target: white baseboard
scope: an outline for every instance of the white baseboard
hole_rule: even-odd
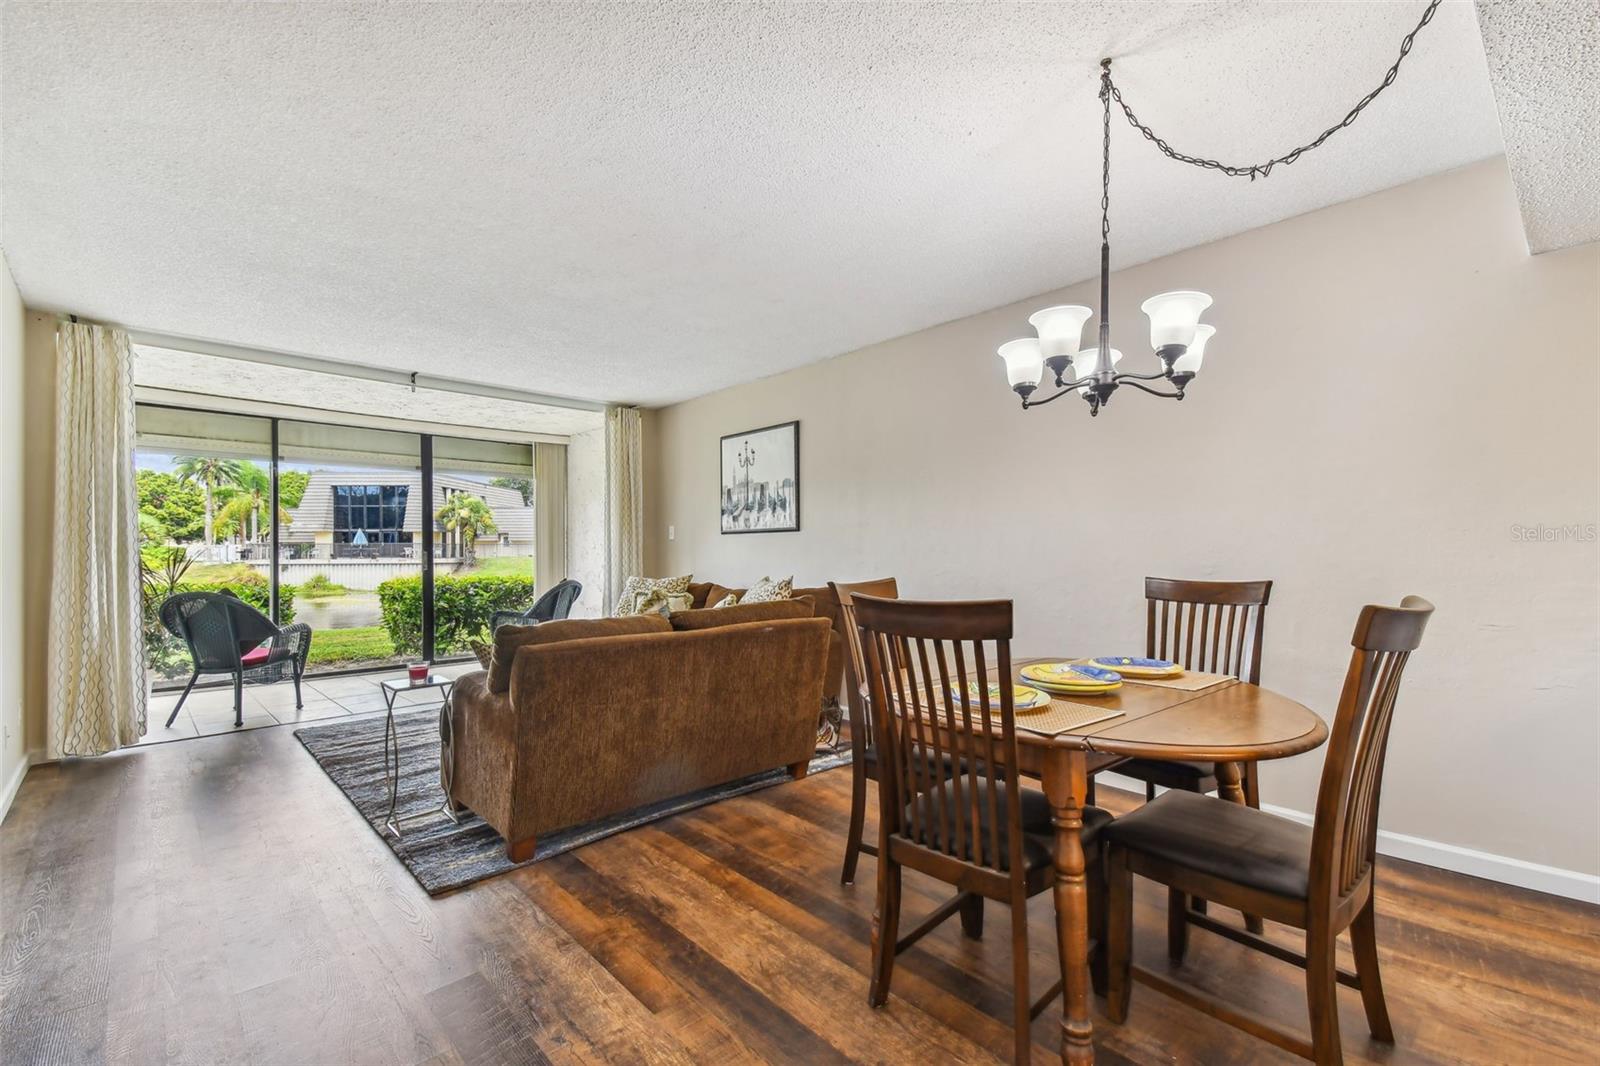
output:
[[[1377,850],[1380,854],[1514,886],[1594,904],[1600,904],[1600,877],[1381,829],[1378,834]],[[1096,780],[1107,786],[1143,795],[1145,783],[1111,772],[1096,775]],[[1305,825],[1312,825],[1312,816],[1308,813],[1264,803],[1262,809]]]
[[[36,761],[38,753],[34,752],[26,752],[11,776],[0,787],[0,821],[5,818],[27,772]]]

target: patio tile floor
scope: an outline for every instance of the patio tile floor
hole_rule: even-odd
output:
[[[246,686],[243,695],[243,727],[234,727],[232,685],[193,690],[170,730],[163,724],[180,697],[180,691],[157,693],[149,701],[147,731],[140,744],[151,744],[346,716],[359,717],[381,715],[385,707],[380,681],[405,677],[404,669],[394,668],[359,674],[302,679],[302,709],[295,709],[293,683],[285,681],[268,686]],[[400,694],[395,706],[436,706],[441,699],[438,688]],[[437,666],[433,672],[455,678],[479,668],[475,661]]]

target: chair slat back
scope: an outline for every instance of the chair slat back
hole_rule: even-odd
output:
[[[851,719],[851,743],[854,757],[859,760],[876,743],[870,702],[861,698],[861,686],[867,682],[860,635],[857,629],[853,599],[856,594],[898,600],[898,587],[895,577],[868,581],[848,583],[828,582],[839,603],[845,650],[846,691]]]
[[[1220,582],[1146,577],[1145,586],[1147,605],[1147,656],[1176,662],[1188,670],[1227,674],[1258,685],[1265,613],[1272,586],[1272,581]]]
[[[580,595],[583,587],[581,583],[569,578],[559,582],[540,597],[526,614],[529,619],[540,622],[565,619],[570,615],[570,610]]]
[[[1399,607],[1365,606],[1360,614],[1352,639],[1353,653],[1330,735],[1318,796],[1311,859],[1311,889],[1314,900],[1338,902],[1354,890],[1374,862],[1380,790],[1387,743],[1400,684],[1410,653],[1418,647],[1434,605],[1418,597],[1407,596]]]
[[[925,602],[871,597],[857,593],[852,597],[879,748],[880,819],[886,836],[898,836],[971,864],[1020,877],[1023,866],[1017,775],[1002,773],[1002,765],[1016,766],[1017,755],[1010,653],[1012,610],[1011,601]],[[978,834],[978,825],[1000,826],[1005,818],[1006,833]],[[989,692],[990,681],[999,681],[998,699]]]

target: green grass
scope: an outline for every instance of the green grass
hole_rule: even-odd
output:
[[[438,574],[468,574],[507,577],[534,577],[534,564],[532,558],[498,557],[496,558],[478,559],[472,568],[458,571],[442,566],[438,570]]]
[[[199,582],[223,584],[232,583],[248,583],[266,580],[265,576],[247,564],[241,563],[222,564],[214,563],[199,563],[190,566],[184,577],[184,582]]]
[[[388,661],[397,657],[385,627],[377,626],[330,630],[319,630],[314,633],[308,659],[308,665],[353,664]]]

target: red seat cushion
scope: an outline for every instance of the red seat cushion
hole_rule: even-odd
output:
[[[241,657],[242,666],[247,669],[265,664],[268,660],[272,646],[269,641],[248,652]]]

